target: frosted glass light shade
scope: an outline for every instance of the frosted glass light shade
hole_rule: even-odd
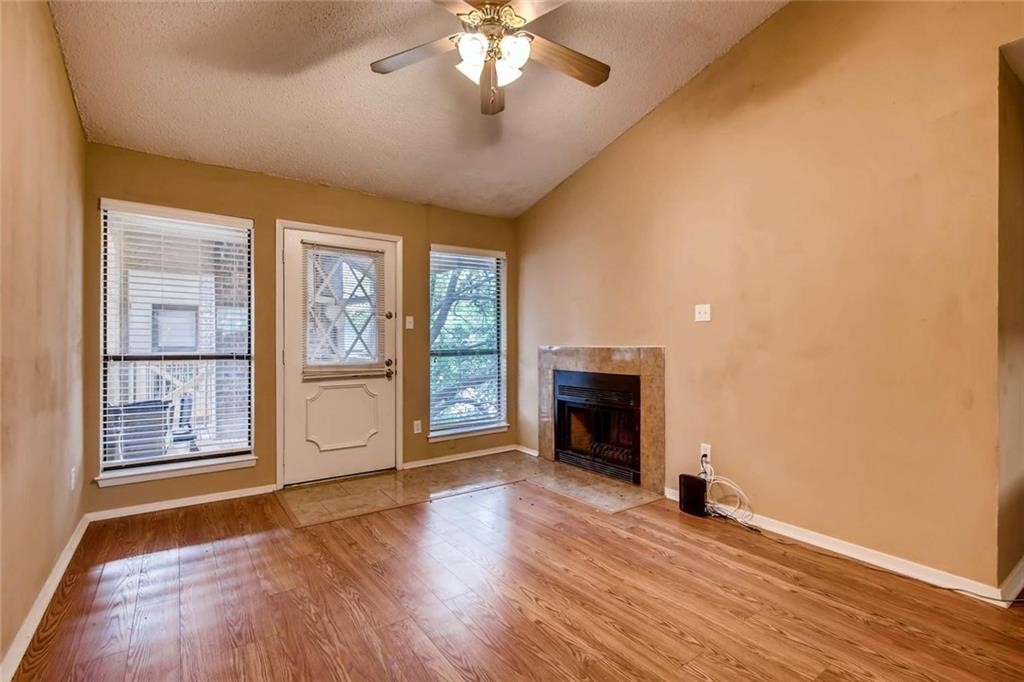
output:
[[[528,60],[530,53],[530,39],[522,34],[504,36],[499,44],[501,56],[495,63],[498,87],[504,87],[518,79],[522,74],[521,70]],[[456,67],[461,73],[474,83],[479,85],[482,72],[488,58],[489,43],[487,37],[478,33],[462,33],[457,44],[459,54],[462,60]]]
[[[513,66],[503,59],[496,61],[496,67],[497,83],[498,87],[504,87],[519,78],[523,74],[520,69]]]
[[[499,63],[503,61],[513,68],[519,70],[524,66],[530,57],[531,47],[531,42],[529,38],[522,34],[517,34],[513,35],[507,35],[502,38],[500,44],[500,49],[502,57]]]
[[[488,39],[480,33],[463,33],[459,38],[457,44],[458,51],[462,60],[472,65],[482,65],[486,59],[488,48]]]
[[[483,62],[476,64],[472,64],[467,61],[462,61],[455,66],[463,75],[476,84],[479,85],[483,67]]]
[[[522,75],[522,71],[513,67],[502,60],[498,60],[496,64],[497,87],[504,87],[518,79]],[[463,61],[455,66],[463,75],[476,84],[479,85],[484,64],[476,65]]]

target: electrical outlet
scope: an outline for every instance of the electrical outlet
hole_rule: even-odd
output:
[[[411,315],[407,315],[405,318],[405,329],[410,330],[414,329],[414,317]]]
[[[413,430],[414,434],[418,434],[422,433],[422,424],[421,420],[413,420]]]
[[[70,478],[69,482],[70,486],[70,490],[74,491],[77,486],[77,466],[72,466],[70,470]]]
[[[711,322],[711,308],[710,304],[696,304],[694,308],[694,320],[697,322]]]
[[[700,450],[701,458],[704,459],[705,457],[710,461],[711,455],[711,445],[707,443],[700,443]]]

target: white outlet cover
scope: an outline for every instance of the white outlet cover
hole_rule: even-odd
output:
[[[697,322],[707,322],[711,321],[711,308],[710,304],[696,304],[694,308],[694,320]]]
[[[405,329],[409,330],[414,329],[414,317],[408,314],[405,318]]]
[[[421,420],[413,420],[413,430],[414,434],[418,434],[422,433],[422,425]]]
[[[709,458],[711,457],[711,445],[707,443],[701,443],[700,446],[701,457],[706,456]]]

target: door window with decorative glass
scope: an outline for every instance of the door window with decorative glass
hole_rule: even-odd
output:
[[[350,369],[381,368],[384,364],[384,317],[383,252],[361,250],[304,242],[305,326],[305,374],[312,374]]]

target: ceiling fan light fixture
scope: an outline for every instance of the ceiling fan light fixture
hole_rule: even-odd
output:
[[[468,61],[464,60],[456,64],[456,68],[467,78],[476,84],[479,85],[483,67],[483,62],[476,64],[472,64]]]
[[[529,35],[525,33],[517,33],[503,36],[500,42],[500,49],[502,57],[499,63],[504,62],[513,68],[518,70],[522,69],[530,58],[531,48],[531,39]]]
[[[489,47],[489,42],[486,36],[479,33],[462,33],[459,37],[457,43],[458,52],[463,62],[473,65],[481,67],[486,60]]]
[[[518,79],[522,74],[522,70],[515,67],[503,60],[498,60],[496,63],[497,87],[504,87]],[[463,75],[474,83],[479,85],[484,64],[472,64],[465,60],[458,63],[456,67]]]
[[[522,28],[539,17],[563,4],[566,0],[432,0],[457,17],[461,25],[460,31],[372,62],[369,66],[374,73],[387,74],[433,56],[456,50],[461,58],[455,68],[478,87],[480,92],[480,112],[485,115],[499,114],[505,107],[504,87],[519,79],[525,66],[534,60],[592,87],[597,87],[608,80],[611,68],[602,62]],[[523,15],[517,14],[511,3],[523,5]]]
[[[511,64],[504,59],[499,59],[496,63],[497,87],[504,87],[518,79],[522,75],[522,71]]]

